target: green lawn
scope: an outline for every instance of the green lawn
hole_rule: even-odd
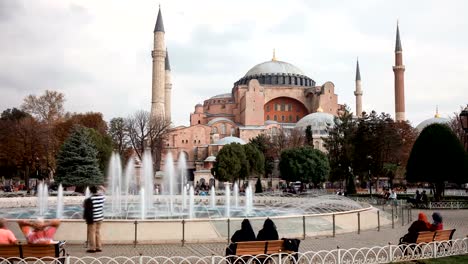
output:
[[[451,264],[468,263],[468,255],[459,255],[455,256],[448,257],[433,259],[419,260],[407,262],[401,262],[401,264],[415,263],[422,264]]]

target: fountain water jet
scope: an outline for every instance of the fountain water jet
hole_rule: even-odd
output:
[[[140,190],[140,217],[143,221],[146,217],[146,200],[144,188],[143,186]]]
[[[125,168],[124,175],[124,179],[122,191],[122,195],[124,196],[124,208],[127,209],[128,205],[128,203],[129,195],[134,194],[136,194],[136,185],[137,187],[135,176],[135,163],[133,157],[131,157],[128,161]]]
[[[194,209],[194,191],[193,186],[190,186],[189,195],[189,218],[191,219],[195,218]]]
[[[117,153],[113,152],[111,156],[111,159],[109,163],[108,174],[107,178],[108,182],[107,195],[110,195],[111,205],[112,211],[116,213],[121,213],[121,202],[122,180],[122,169],[120,157]]]
[[[235,208],[238,208],[239,206],[239,200],[238,202],[239,194],[239,188],[237,182],[234,185],[233,191],[234,197],[234,204]]]
[[[174,193],[175,186],[174,182],[175,178],[175,175],[172,155],[169,151],[166,156],[164,175],[165,189],[169,195],[169,210],[171,214],[171,216],[174,212],[174,197],[175,191]]]
[[[85,199],[90,197],[91,196],[89,186],[87,186],[85,190],[85,195],[84,193]]]
[[[59,184],[57,198],[57,204],[56,217],[57,219],[61,219],[63,216],[63,188],[62,184]]]
[[[183,186],[182,195],[182,210],[185,210],[187,206],[187,187],[185,186]]]
[[[48,209],[48,188],[46,183],[40,182],[37,189],[38,190],[37,203],[40,217],[41,216],[45,215]]]
[[[183,151],[179,154],[178,161],[177,172],[179,173],[180,185],[181,186],[180,191],[181,192],[183,191],[183,187],[186,183],[187,179],[186,178],[187,172],[186,157]]]
[[[225,217],[229,218],[230,216],[230,192],[229,183],[227,183],[225,189]]]
[[[141,184],[141,188],[144,188],[144,205],[145,211],[150,211],[153,207],[153,197],[154,183],[153,163],[150,151],[146,149],[143,155],[142,167],[142,171],[143,177],[141,178],[142,182]]]
[[[216,206],[216,197],[215,190],[214,186],[211,186],[210,197],[211,208],[215,208]]]

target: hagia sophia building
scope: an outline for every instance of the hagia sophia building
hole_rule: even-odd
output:
[[[174,126],[168,134],[164,153],[170,152],[176,161],[181,154],[185,156],[189,173],[188,180],[194,182],[207,182],[213,178],[210,170],[216,160],[216,155],[223,146],[235,142],[245,145],[250,139],[262,134],[273,135],[278,134],[280,130],[303,129],[310,125],[313,133],[313,144],[315,148],[325,151],[322,138],[327,136],[326,128],[334,123],[334,117],[344,111],[344,104],[340,104],[334,85],[331,80],[319,85],[298,67],[287,62],[277,60],[274,53],[271,60],[257,64],[247,71],[245,75],[234,81],[233,87],[213,96],[194,106],[194,110],[190,115],[190,126]],[[170,121],[171,118],[171,69],[165,43],[165,33],[161,9],[159,10],[154,31],[154,49],[151,54],[153,59],[151,115],[163,116]],[[395,64],[393,68],[395,79],[395,115],[397,121],[405,121],[404,74],[403,56],[399,28],[397,24],[395,52]],[[356,99],[355,106],[357,118],[361,116],[363,91],[361,85],[359,62],[356,62],[355,94]]]

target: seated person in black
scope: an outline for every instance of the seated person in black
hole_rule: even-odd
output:
[[[241,224],[241,229],[236,231],[231,238],[231,242],[232,242],[226,249],[226,255],[231,255],[235,254],[235,246],[237,245],[233,244],[233,243],[245,241],[255,241],[255,234],[249,220],[248,219],[244,219]]]
[[[264,223],[263,227],[259,232],[257,236],[257,241],[273,240],[277,240],[280,238],[276,229],[276,225],[274,223],[271,219],[267,218]]]

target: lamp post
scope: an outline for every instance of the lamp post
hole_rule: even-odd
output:
[[[372,197],[372,181],[371,170],[372,156],[370,155],[368,155],[367,158],[369,161],[369,171],[368,175],[369,179],[369,189],[370,197]]]
[[[466,150],[468,150],[468,105],[467,105],[464,110],[462,110],[459,116],[459,118],[460,122],[465,134],[464,141],[464,145]]]

